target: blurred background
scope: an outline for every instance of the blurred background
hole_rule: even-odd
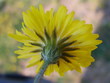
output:
[[[50,10],[48,9],[53,8],[57,9],[60,5],[64,5],[68,8],[69,12],[74,11],[75,11],[75,18],[83,20],[86,20],[86,24],[87,23],[93,24],[94,29],[93,33],[97,33],[101,36],[100,37],[99,39],[103,40],[103,43],[97,47],[100,47],[94,51],[93,51],[92,55],[95,59],[96,60],[90,67],[86,68],[81,68],[83,69],[83,73],[79,73],[74,71],[70,72],[70,71],[66,73],[64,77],[59,77],[59,75],[55,73],[55,72],[50,75],[52,76],[47,77],[46,75],[45,79],[47,79],[42,82],[45,83],[110,83],[110,0],[0,0],[0,83],[32,83],[33,79],[33,78],[35,75],[35,68],[37,67],[26,68],[27,63],[28,59],[24,60],[20,60],[15,57],[18,55],[14,54],[14,51],[18,49],[17,46],[21,46],[22,44],[7,36],[9,35],[6,34],[10,33],[14,33],[16,29],[19,30],[22,28],[21,24],[23,20],[22,17],[22,12],[30,8],[31,5],[33,5],[37,7],[40,2],[41,5],[42,3],[45,8],[45,10]]]

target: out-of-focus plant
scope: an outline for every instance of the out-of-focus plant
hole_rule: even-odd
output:
[[[0,14],[0,34],[4,34],[9,32],[13,32],[13,26],[11,16],[10,18],[9,14]]]
[[[9,72],[16,71],[16,56],[12,56],[15,54],[12,52],[15,48],[14,44],[15,45],[16,44],[13,40],[8,37],[6,36],[8,35],[2,35],[1,33],[0,38],[0,71],[1,73],[5,73],[11,71]],[[7,43],[8,42],[10,43]]]
[[[11,39],[7,36],[7,33],[12,32],[14,31],[14,27],[12,18],[8,15],[10,14],[2,13],[0,15],[0,72],[5,73],[9,71],[11,72],[12,71],[16,71],[16,56],[12,56],[15,55],[11,52],[15,49],[16,42]]]
[[[6,4],[6,0],[0,0],[0,10],[2,10]]]

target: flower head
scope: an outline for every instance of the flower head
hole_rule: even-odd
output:
[[[97,40],[97,38],[100,36],[97,34],[93,34],[92,31],[92,25],[90,24],[85,24],[85,21],[75,20],[73,19],[74,15],[74,12],[68,13],[66,8],[65,6],[61,6],[55,13],[52,8],[50,11],[45,12],[42,6],[41,4],[39,7],[40,8],[31,7],[30,10],[25,11],[27,12],[23,12],[23,17],[24,21],[22,31],[23,33],[16,31],[16,34],[10,34],[10,36],[20,42],[24,43],[24,46],[22,47],[18,47],[21,49],[14,52],[17,54],[19,54],[18,58],[32,58],[30,59],[28,67],[30,67],[36,65],[38,65],[36,72],[39,72],[39,70],[43,64],[43,63],[48,62],[49,62],[49,64],[45,72],[46,75],[50,75],[51,73],[55,71],[59,73],[60,75],[64,75],[65,72],[69,70],[75,70],[79,72],[81,72],[81,66],[84,67],[88,67],[94,60],[92,56],[91,58],[91,51],[92,51],[97,48],[96,44],[97,45],[101,43],[101,40]]]

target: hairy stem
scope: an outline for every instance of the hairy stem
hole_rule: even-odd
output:
[[[44,61],[44,62],[41,68],[39,73],[37,74],[35,78],[34,83],[40,83],[41,79],[42,79],[43,75],[47,68],[49,64],[49,62],[48,61]]]

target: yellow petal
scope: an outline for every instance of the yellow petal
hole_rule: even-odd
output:
[[[49,76],[53,71],[54,73],[54,68],[53,64],[50,64],[46,70],[45,73],[45,75]]]
[[[9,36],[20,42],[24,42],[22,43],[27,42],[31,41],[30,38],[24,35],[19,35],[13,34],[9,34]]]
[[[38,55],[31,58],[33,59],[30,60],[28,65],[26,66],[29,67],[34,66],[38,64],[40,62],[41,56],[42,55]]]
[[[42,66],[44,62],[45,61],[42,61],[38,63],[37,66],[36,72],[37,74],[40,70],[40,69]]]
[[[35,53],[25,53],[27,54],[22,54],[18,56],[19,60],[21,58],[29,58],[33,56],[37,56],[39,54]]]
[[[55,14],[54,17],[54,24],[56,25],[54,25],[57,29],[57,31],[59,27],[60,29],[61,24],[65,18],[65,17],[67,14],[67,10],[65,6],[61,6]]]
[[[65,19],[63,21],[61,27],[59,27],[58,32],[60,37],[61,34],[61,37],[64,37],[65,33],[66,35],[65,30],[67,30],[68,26],[72,23],[73,19],[74,12],[71,12],[71,13],[67,15]]]

